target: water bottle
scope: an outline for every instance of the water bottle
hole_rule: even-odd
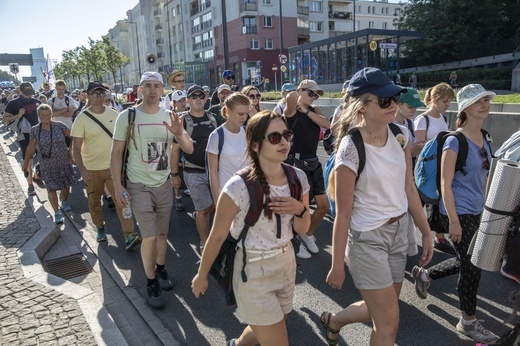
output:
[[[127,192],[123,192],[123,196],[125,199],[126,203],[126,207],[122,209],[123,218],[128,219],[132,217],[132,212],[130,203],[130,199]]]

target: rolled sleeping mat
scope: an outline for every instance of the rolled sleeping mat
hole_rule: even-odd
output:
[[[520,162],[505,160],[499,160],[496,167],[489,189],[484,208],[471,259],[472,263],[479,268],[489,271],[499,271],[501,267],[507,238],[507,234],[510,227],[517,214],[520,203]]]

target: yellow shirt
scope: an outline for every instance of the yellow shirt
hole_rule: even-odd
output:
[[[112,138],[96,123],[83,112],[78,115],[73,124],[70,136],[83,139],[82,152],[82,158],[84,166],[89,170],[104,170],[109,169],[110,155],[110,151],[112,142]],[[100,114],[96,114],[88,109],[89,113],[102,123],[109,131],[113,133],[118,113],[110,107],[105,107],[104,113]]]

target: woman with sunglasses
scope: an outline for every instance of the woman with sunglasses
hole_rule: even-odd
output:
[[[286,323],[287,316],[292,309],[296,272],[296,266],[292,244],[293,229],[300,234],[306,232],[310,223],[308,196],[309,187],[305,174],[296,168],[296,173],[302,185],[302,198],[300,202],[291,196],[287,177],[281,163],[286,159],[290,149],[292,133],[288,128],[284,117],[270,111],[262,111],[251,118],[246,128],[247,146],[252,171],[250,175],[262,183],[264,196],[264,210],[255,225],[249,229],[245,242],[245,250],[248,263],[246,267],[247,283],[242,282],[241,276],[243,256],[241,250],[237,251],[234,268],[233,287],[237,303],[237,315],[248,324],[239,338],[230,341],[227,345],[289,345]],[[240,176],[235,175],[227,182],[219,196],[215,218],[202,258],[198,273],[192,281],[192,291],[198,299],[208,289],[208,272],[217,255],[220,248],[229,233],[237,239],[243,227],[245,217],[250,205],[250,199],[244,182]]]
[[[66,144],[65,138],[70,136],[70,130],[64,123],[52,120],[52,110],[50,106],[46,104],[42,104],[37,108],[37,112],[40,122],[39,124],[32,127],[30,133],[30,140],[22,168],[25,173],[30,168],[29,165],[36,149],[40,158],[39,162],[40,168],[40,177],[44,182],[48,194],[48,198],[55,213],[54,218],[56,224],[63,224],[63,215],[60,211],[59,201],[57,191],[61,190],[61,210],[70,212],[71,208],[67,201],[69,194],[69,189],[76,181],[73,168],[70,162],[73,162],[72,147],[68,148]]]
[[[320,140],[320,136],[321,128],[330,128],[330,122],[318,106],[312,105],[324,92],[314,80],[303,80],[298,86],[297,91],[289,93],[284,114],[287,119],[288,127],[295,133],[287,163],[303,170],[306,174],[311,187],[309,200],[314,198],[317,207],[311,217],[311,224],[306,233],[300,236],[301,243],[296,256],[302,259],[310,259],[313,254],[317,254],[319,251],[314,234],[316,229],[323,219],[329,208],[329,203],[325,191],[322,166],[317,156],[318,144]]]
[[[417,253],[417,245],[414,239],[415,231],[411,218],[422,232],[423,251],[419,260],[419,265],[426,265],[431,259],[433,252],[430,232],[412,176],[409,132],[404,127],[399,135],[394,135],[389,125],[394,121],[400,94],[405,89],[394,84],[379,69],[365,68],[353,75],[348,88],[349,99],[348,106],[342,115],[337,141],[338,145],[335,164],[329,183],[329,192],[336,202],[336,216],[333,228],[332,253],[332,264],[326,280],[333,289],[341,289],[346,277],[344,265],[346,261],[355,285],[363,299],[336,313],[324,312],[320,317],[328,344],[337,345],[341,328],[347,324],[373,322],[373,328],[370,345],[394,345],[399,323],[399,306],[398,301],[404,278],[407,254]],[[364,143],[365,155],[365,165],[358,177],[359,155],[352,137],[346,133],[353,127],[357,127]]]
[[[451,258],[427,269],[415,266],[412,271],[418,296],[424,300],[427,295],[427,290],[431,281],[458,273],[458,289],[461,317],[456,327],[457,331],[472,338],[478,343],[493,344],[499,338],[483,327],[481,321],[477,320],[475,315],[478,289],[481,273],[480,269],[473,265],[468,251],[472,238],[479,227],[481,215],[485,201],[485,186],[490,167],[491,153],[489,138],[485,138],[481,130],[484,121],[489,114],[491,101],[496,94],[485,90],[480,84],[470,84],[460,90],[457,94],[458,112],[456,125],[458,130],[466,137],[468,144],[468,154],[465,166],[465,174],[455,170],[459,146],[459,142],[456,136],[449,136],[443,146],[443,151],[441,159],[441,184],[442,198],[440,204],[441,221],[449,231],[449,235],[456,249],[456,258]]]
[[[221,189],[230,178],[238,171],[248,166],[246,134],[244,124],[248,118],[251,107],[251,101],[247,96],[236,91],[224,100],[221,112],[227,122],[220,126],[223,135],[221,139],[217,129],[210,134],[206,151],[207,155],[210,184],[213,200],[217,201]],[[219,141],[223,141],[220,153],[219,150]]]
[[[257,112],[261,111],[260,103],[261,95],[259,89],[254,86],[250,85],[243,88],[242,88],[241,92],[245,95],[250,98],[252,105],[253,109]]]

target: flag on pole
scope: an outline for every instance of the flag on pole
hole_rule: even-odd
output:
[[[46,71],[45,72],[41,66],[40,65],[40,69],[41,71],[43,76],[44,82],[48,82],[48,75]]]
[[[53,71],[52,63],[49,57],[49,54],[47,54],[46,64],[47,80],[47,81],[53,85],[55,85],[56,79],[55,81],[55,77]]]

